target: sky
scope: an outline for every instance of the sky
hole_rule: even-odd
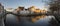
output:
[[[0,3],[2,3],[5,9],[6,8],[14,8],[14,9],[18,7],[19,6],[25,6],[23,7],[27,8],[31,6],[35,6],[39,8],[41,8],[46,5],[43,1],[49,1],[47,0],[0,0]]]

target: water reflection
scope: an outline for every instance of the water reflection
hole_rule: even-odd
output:
[[[32,22],[36,22],[36,21],[45,17],[47,15],[43,15],[39,16],[36,16],[32,18]]]
[[[7,22],[8,26],[9,26],[10,23],[10,26],[48,26],[49,22],[50,20],[51,22],[51,19],[55,17],[51,16],[47,16],[45,15],[37,16],[30,16],[26,17],[24,16],[20,16],[19,19],[20,19],[18,24],[17,25],[17,20],[15,19],[17,19],[15,15],[13,15],[9,14],[7,17]]]

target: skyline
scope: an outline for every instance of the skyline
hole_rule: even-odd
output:
[[[14,8],[14,9],[18,7],[19,6],[25,6],[23,7],[27,8],[31,6],[35,6],[39,8],[43,8],[41,7],[46,6],[45,2],[42,1],[49,1],[47,0],[0,0],[0,1],[3,5],[5,9],[8,8]]]

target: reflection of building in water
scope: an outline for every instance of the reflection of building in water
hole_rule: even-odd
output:
[[[32,22],[36,22],[36,21],[45,17],[45,15],[40,15],[42,16],[34,16],[36,17],[32,18]]]
[[[20,6],[16,9],[16,11],[18,14],[22,14],[22,12],[20,11],[24,11],[24,7]],[[20,16],[17,16],[16,19],[19,24],[20,21]]]
[[[43,10],[41,10],[34,7],[36,6],[33,6],[28,9],[23,8],[25,7],[18,7],[16,10],[17,12],[21,11],[20,12],[23,16],[24,14],[27,15],[29,13],[31,12],[29,11],[37,13],[43,13],[47,11]],[[32,22],[34,22],[40,19],[41,18],[42,18],[46,15],[41,15],[43,16],[37,16],[34,18],[32,18]],[[20,18],[19,17],[21,16],[17,16],[17,20],[19,23]],[[24,9],[25,9],[25,10],[24,11]]]

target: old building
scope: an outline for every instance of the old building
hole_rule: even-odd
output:
[[[30,11],[34,11],[36,9],[35,6],[32,6],[27,9]]]
[[[0,26],[4,26],[4,16],[5,18],[4,13],[5,13],[4,10],[4,6],[2,6],[1,2],[0,5]]]
[[[46,13],[48,11],[40,9],[35,7],[36,6],[33,6],[27,9],[30,11],[36,13]]]
[[[17,9],[18,10],[24,10],[24,7],[19,6]]]

